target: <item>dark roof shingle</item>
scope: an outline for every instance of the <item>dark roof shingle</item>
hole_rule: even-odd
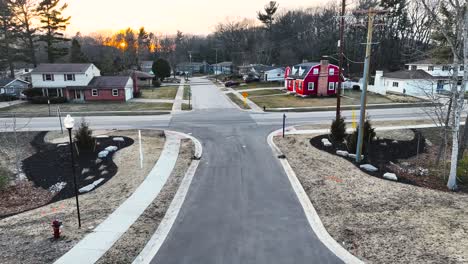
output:
[[[419,80],[424,79],[434,79],[434,77],[425,71],[423,70],[402,70],[400,71],[385,73],[384,72],[383,77],[389,78],[404,79],[415,79]]]
[[[93,78],[88,85],[88,87],[95,88],[124,88],[128,82],[130,78],[129,76],[99,76]]]
[[[39,65],[31,72],[34,73],[52,73],[56,72],[63,73],[83,73],[93,64],[89,63],[84,64],[74,63],[44,63]]]

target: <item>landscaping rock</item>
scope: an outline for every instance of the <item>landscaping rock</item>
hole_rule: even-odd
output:
[[[425,142],[428,147],[432,147],[433,145],[433,144],[429,139],[425,139]]]
[[[328,139],[324,138],[323,140],[322,138],[322,142],[323,146],[328,147],[332,146],[332,144]]]
[[[346,151],[338,150],[337,149],[336,154],[340,156],[347,157],[349,153]]]
[[[79,192],[82,193],[86,193],[94,189],[95,187],[95,185],[94,184],[90,184],[86,186],[79,189]]]
[[[55,184],[51,186],[50,186],[48,190],[52,193],[55,194],[61,191],[67,184],[66,182],[59,182]]]
[[[396,140],[392,141],[392,144],[398,144],[398,142],[399,141]]]
[[[119,142],[124,142],[125,141],[123,137],[116,137],[112,139],[114,140],[112,141]]]
[[[102,159],[96,159],[95,164],[97,165],[101,163],[102,163]]]
[[[99,152],[98,154],[98,158],[105,158],[109,155],[109,151],[104,150],[104,151]]]
[[[391,173],[386,173],[382,176],[386,179],[394,181],[398,181],[398,179],[396,175],[397,174]]]
[[[348,157],[352,159],[356,159],[356,154],[349,153],[348,156]],[[361,159],[364,159],[364,155],[361,155]]]
[[[107,135],[99,135],[94,138],[101,139],[105,139],[110,137]]]
[[[418,170],[418,175],[421,176],[427,176],[429,174],[429,170],[427,169],[425,169],[421,167],[419,167]]]
[[[83,174],[89,173],[90,169],[88,168],[83,168],[81,172],[81,175],[85,175]]]
[[[387,146],[387,143],[386,142],[382,142],[381,141],[380,146]]]
[[[360,165],[360,168],[369,172],[375,172],[379,170],[377,168],[370,164],[362,164],[364,165]]]
[[[112,152],[117,151],[118,147],[116,146],[109,146],[105,148],[105,151]]]
[[[93,182],[94,185],[97,186],[103,181],[104,181],[104,178],[101,178]]]
[[[69,146],[68,145],[68,143],[60,143],[62,144],[58,144],[57,147]]]

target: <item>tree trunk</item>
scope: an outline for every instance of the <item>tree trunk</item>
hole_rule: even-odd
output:
[[[447,110],[447,114],[444,126],[444,130],[443,135],[445,139],[449,127],[450,117],[452,106],[452,97],[449,102],[449,105]],[[445,141],[441,143],[439,147],[439,149],[436,160],[436,165],[439,165],[443,150],[445,149],[446,145],[446,140],[443,140]]]
[[[451,162],[449,178],[447,186],[450,190],[456,190],[457,188],[456,175],[457,177],[458,150],[459,152],[459,130],[461,111],[463,107],[463,95],[460,95],[458,89],[458,78],[459,60],[456,54],[453,61],[453,73],[451,83],[452,81],[452,100],[453,104],[452,119],[452,123],[451,127],[452,131],[452,145]]]

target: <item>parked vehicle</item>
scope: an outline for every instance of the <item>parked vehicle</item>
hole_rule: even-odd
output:
[[[240,85],[240,84],[239,82],[230,80],[230,81],[225,82],[225,87],[231,87]]]
[[[354,80],[350,79],[345,79],[345,80],[342,85],[343,89],[347,89],[360,90],[362,85],[362,79],[359,79],[359,81]]]
[[[247,75],[249,76],[244,76],[244,78],[243,78],[245,83],[258,82],[260,81],[260,78],[258,76],[252,75]]]

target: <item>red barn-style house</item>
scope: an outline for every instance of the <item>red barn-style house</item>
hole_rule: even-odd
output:
[[[289,73],[286,77],[286,85],[289,92],[302,96],[333,96],[337,94],[337,91],[339,79],[339,67],[333,64],[329,64],[327,60],[323,60],[319,62],[308,62],[299,64],[292,67]]]
[[[113,101],[124,102],[129,100],[133,98],[133,94],[136,89],[133,79],[129,76],[95,76],[90,82],[87,86],[80,86],[66,87],[66,91],[65,96],[68,100],[75,101]]]

